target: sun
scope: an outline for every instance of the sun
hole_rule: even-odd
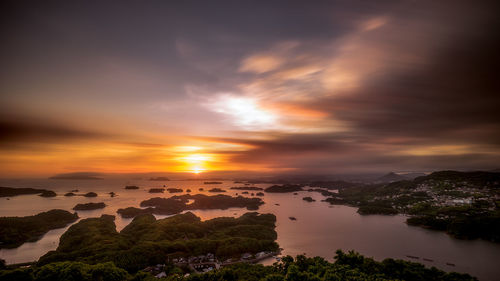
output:
[[[198,174],[204,172],[208,169],[208,162],[212,160],[213,160],[213,156],[209,155],[210,154],[198,153],[189,153],[180,157],[178,160],[183,163],[183,170],[187,172],[192,172],[190,173]]]

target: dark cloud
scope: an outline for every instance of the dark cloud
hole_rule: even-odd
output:
[[[111,136],[109,134],[88,130],[76,128],[73,126],[55,122],[41,120],[37,120],[25,117],[0,115],[0,131],[2,132],[0,138],[0,144],[4,145],[7,144],[32,143],[43,142],[62,142],[70,140],[101,139]]]

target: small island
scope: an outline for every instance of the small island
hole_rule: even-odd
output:
[[[139,189],[139,186],[131,185],[127,186],[125,186],[125,189],[130,190],[134,190]]]
[[[186,194],[185,195],[175,196],[168,198],[163,198],[157,197],[142,201],[139,205],[145,209],[132,207],[124,208],[118,210],[117,213],[126,218],[134,217],[135,216],[146,213],[150,214],[169,215],[181,213],[182,211],[189,210],[225,209],[232,208],[245,208],[249,210],[257,210],[264,202],[259,198],[248,198],[240,196],[236,197],[232,197],[227,195],[218,195],[210,196],[199,194],[194,195]],[[190,200],[194,200],[192,203],[188,204]]]
[[[245,186],[241,186],[243,187],[232,187],[229,189],[238,190],[242,190],[255,191],[259,191],[264,189],[259,187]]]
[[[314,202],[317,200],[315,200],[311,197],[303,197],[303,200],[309,202]]]
[[[83,195],[85,197],[97,197],[98,196],[97,193],[93,192],[89,192]]]
[[[183,191],[183,189],[177,188],[167,188],[167,191],[170,193],[182,193]]]
[[[69,192],[65,194],[63,195],[67,197],[76,196],[76,194],[72,192]]]
[[[208,192],[217,193],[227,192],[225,190],[218,188],[213,188],[209,190],[208,191]]]
[[[57,195],[54,191],[46,190],[42,192],[39,196],[44,197],[56,197]]]
[[[258,192],[257,194],[256,192],[256,196],[262,196],[266,195],[262,192]]]
[[[106,204],[102,202],[98,203],[91,203],[77,204],[74,208],[73,206],[73,210],[92,210],[101,209],[106,207]]]
[[[64,210],[55,209],[47,212],[43,212],[33,216],[19,217],[0,217],[0,248],[16,248],[26,242],[32,242],[37,241],[46,233],[50,230],[64,227],[68,224],[77,220],[79,216],[75,213],[73,214]]]
[[[205,182],[203,183],[207,185],[212,184],[221,184],[224,182],[214,181],[207,181]]]
[[[50,191],[48,190],[43,189],[23,188],[18,188],[4,187],[0,187],[0,197],[11,197],[21,195],[41,194],[42,193]]]
[[[288,184],[284,184],[286,185],[274,185],[267,188],[263,191],[270,193],[286,193],[299,191],[303,191],[302,185]]]
[[[162,193],[166,190],[163,188],[152,188],[147,192],[152,193]]]

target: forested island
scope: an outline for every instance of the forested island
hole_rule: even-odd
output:
[[[17,217],[0,217],[0,248],[16,248],[26,242],[33,242],[38,240],[51,229],[61,228],[77,220],[79,216],[75,213],[71,213],[67,211],[56,209],[47,212],[43,212],[33,216]]]
[[[45,189],[23,188],[1,187],[0,187],[0,197],[9,197],[21,195],[40,194],[45,193],[50,191]]]
[[[102,202],[98,203],[91,203],[77,204],[74,208],[73,206],[73,210],[92,210],[101,209],[106,207],[106,204]]]
[[[234,197],[226,195],[219,195],[209,196],[201,194],[192,195],[190,194],[184,194],[186,195],[174,196],[167,198],[162,198],[158,197],[145,200],[140,203],[140,207],[150,207],[144,209],[132,207],[121,209],[117,211],[122,217],[133,217],[142,214],[153,214],[170,215],[179,213],[186,210],[220,209],[226,209],[235,207],[242,208],[246,208],[249,210],[257,210],[264,202],[259,198],[247,198],[242,196]],[[190,204],[188,204],[189,200],[195,200]]]
[[[295,184],[286,184],[282,185],[274,185],[264,189],[265,192],[274,193],[287,193],[299,191],[303,191],[303,185]]]
[[[467,239],[479,238],[500,243],[500,173],[488,172],[471,172],[439,171],[426,176],[417,177],[413,180],[406,180],[383,184],[359,185],[339,189],[339,193],[324,200],[332,204],[346,204],[358,207],[358,212],[363,215],[376,214],[391,215],[403,213],[411,216],[407,220],[408,224],[432,229],[445,231],[456,238]]]

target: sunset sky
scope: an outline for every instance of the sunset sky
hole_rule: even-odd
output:
[[[133,1],[12,1],[1,1],[0,91],[0,177],[44,176],[75,172],[128,173],[163,172],[202,173],[217,171],[268,173],[332,174],[357,172],[426,171],[445,169],[471,170],[500,168],[500,19],[495,1]]]

